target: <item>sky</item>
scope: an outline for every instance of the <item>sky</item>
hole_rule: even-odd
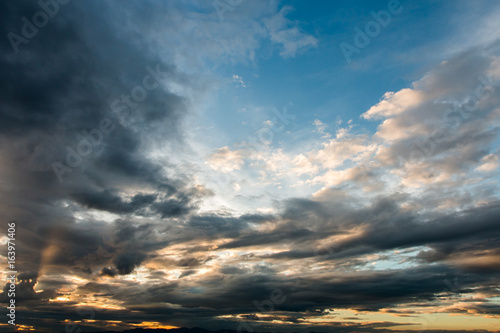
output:
[[[0,331],[73,332],[123,331],[132,329],[197,327],[242,332],[500,332],[500,138],[500,2],[492,0],[462,1],[297,1],[230,0],[128,1],[66,0],[14,1],[0,0],[0,220],[5,222],[0,230],[0,265],[2,316]]]

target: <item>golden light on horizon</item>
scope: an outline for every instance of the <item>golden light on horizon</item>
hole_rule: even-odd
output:
[[[159,322],[149,322],[145,321],[138,324],[130,324],[131,326],[136,327],[148,329],[175,329],[180,327],[176,326],[175,326],[163,324]]]

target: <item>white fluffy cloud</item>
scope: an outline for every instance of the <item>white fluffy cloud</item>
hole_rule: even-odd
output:
[[[305,150],[295,146],[294,152],[270,148],[254,154],[233,156],[228,147],[223,148],[228,160],[226,167],[238,171],[243,164],[242,159],[248,159],[253,166],[259,166],[260,181],[292,187],[301,187],[304,194],[308,195],[322,188],[350,186],[363,192],[384,193],[399,191],[412,194],[417,202],[421,196],[428,195],[436,196],[436,201],[429,206],[445,207],[445,197],[440,198],[438,193],[449,195],[460,184],[464,184],[462,194],[464,204],[474,205],[491,199],[491,193],[480,192],[476,197],[467,194],[497,171],[499,164],[495,144],[500,124],[499,98],[500,94],[497,48],[491,47],[472,49],[442,63],[408,88],[395,92],[388,92],[383,95],[382,100],[361,115],[365,119],[381,122],[376,131],[370,134],[352,124],[337,129],[334,139],[323,136],[316,144],[319,148]],[[327,125],[318,120],[313,124],[323,132]]]

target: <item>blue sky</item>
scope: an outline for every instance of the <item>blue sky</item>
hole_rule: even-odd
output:
[[[352,54],[349,63],[340,46],[343,42],[353,46],[357,28],[364,29],[374,18],[372,12],[387,11],[389,3],[382,1],[361,2],[355,6],[346,2],[322,2],[313,5],[299,1],[285,1],[269,5],[277,14],[270,19],[265,17],[248,39],[254,42],[246,57],[235,57],[233,53],[203,61],[208,74],[217,83],[209,89],[209,103],[205,100],[195,120],[200,127],[198,141],[203,141],[205,152],[226,147],[231,151],[236,149],[265,128],[265,122],[274,118],[273,108],[281,109],[286,106],[289,113],[295,117],[282,132],[274,132],[269,147],[296,156],[308,150],[319,148],[325,143],[315,124],[321,124],[322,130],[334,136],[336,131],[347,126],[354,133],[373,136],[381,121],[360,117],[381,100],[386,92],[395,92],[408,88],[443,62],[475,46],[482,45],[494,39],[487,29],[495,28],[495,15],[497,8],[495,2],[485,1],[483,7],[466,2],[394,2],[397,13],[391,15],[390,22],[357,53]],[[243,2],[230,11],[225,12],[221,24],[250,26],[244,13],[261,14],[265,9],[255,10],[252,4]],[[270,22],[279,22],[282,36],[287,36],[288,40],[277,41],[270,30],[271,40],[259,37],[266,34],[259,29],[271,28]],[[291,193],[313,193],[322,187],[317,184]],[[245,160],[240,170],[252,173],[251,161]],[[217,36],[209,36],[217,43],[224,44]],[[249,181],[259,183],[252,177],[257,177],[254,172]]]
[[[382,30],[360,54],[354,54],[352,63],[348,65],[339,46],[341,42],[353,43],[355,34],[354,27],[362,28],[373,19],[369,12],[387,9],[387,1],[362,2],[354,7],[345,2],[322,2],[314,6],[300,1],[280,2],[280,8],[291,7],[286,16],[290,22],[297,22],[297,27],[303,34],[314,37],[317,41],[316,45],[299,50],[296,56],[282,58],[279,49],[264,41],[254,62],[229,64],[217,68],[217,74],[229,79],[236,74],[244,80],[246,87],[236,84],[224,86],[218,93],[218,102],[208,115],[211,120],[219,122],[221,131],[234,130],[227,135],[237,138],[244,129],[232,125],[251,120],[251,116],[236,113],[246,106],[256,104],[281,106],[292,102],[297,108],[297,124],[311,124],[317,117],[327,124],[334,124],[339,118],[345,121],[352,119],[373,132],[377,123],[361,121],[358,117],[379,100],[386,91],[397,91],[409,86],[427,71],[447,59],[450,53],[465,49],[467,45],[449,45],[458,34],[467,34],[465,30],[477,25],[489,10],[489,6],[473,6],[467,2],[401,2],[402,14],[392,15],[390,24]],[[462,20],[460,25],[455,24],[457,20]]]

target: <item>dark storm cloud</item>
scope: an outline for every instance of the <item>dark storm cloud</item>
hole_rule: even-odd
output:
[[[70,229],[65,233],[72,233],[71,210],[79,207],[71,205],[64,210],[60,203],[64,201],[76,203],[82,207],[120,214],[157,215],[164,218],[186,214],[194,207],[191,198],[192,193],[181,181],[167,178],[163,173],[161,166],[149,160],[144,154],[143,145],[155,135],[178,145],[183,145],[178,125],[186,111],[183,98],[167,91],[161,86],[149,91],[147,97],[136,106],[128,108],[128,116],[120,119],[110,106],[115,99],[121,100],[123,95],[130,95],[133,88],[142,84],[149,68],[154,71],[158,68],[162,75],[176,77],[175,67],[160,61],[141,40],[131,38],[122,17],[113,15],[113,8],[106,2],[89,1],[84,3],[72,2],[59,8],[59,12],[26,44],[20,45],[18,54],[14,54],[8,39],[3,37],[0,42],[2,79],[0,83],[0,138],[2,142],[1,156],[5,166],[1,177],[7,181],[5,189],[12,187],[12,191],[3,190],[0,195],[5,199],[2,219],[18,219],[20,230],[34,228],[41,230],[40,237],[46,237],[54,226]],[[59,161],[64,165],[69,149],[77,151],[84,134],[98,128],[102,119],[108,119],[114,128],[112,132],[104,135],[100,144],[92,147],[92,154],[82,157],[82,163],[62,175],[63,183],[59,183],[52,164]],[[1,29],[3,36],[12,31],[21,34],[23,16],[30,18],[40,9],[36,1],[21,2],[1,2]],[[153,193],[139,193],[127,198],[121,193],[124,185],[152,187]],[[27,231],[22,242],[40,244],[46,243]],[[72,239],[75,244],[81,244],[83,240]],[[25,211],[18,214],[15,206]]]
[[[105,267],[101,270],[101,275],[105,276],[114,277],[119,273],[115,270],[116,269]]]
[[[495,294],[498,279],[496,274],[498,262],[491,262],[475,268],[466,267],[449,261],[455,255],[476,257],[479,250],[494,254],[500,238],[500,228],[497,221],[500,211],[500,205],[497,201],[489,205],[455,214],[434,215],[430,218],[409,213],[400,208],[401,199],[395,196],[380,199],[366,209],[349,209],[349,205],[340,203],[337,208],[325,203],[303,200],[292,200],[285,204],[285,209],[281,215],[268,219],[280,224],[273,232],[258,233],[254,231],[235,234],[235,240],[221,247],[258,246],[269,244],[286,244],[295,249],[288,252],[248,257],[253,260],[264,260],[272,264],[273,260],[310,258],[316,261],[332,261],[336,268],[345,267],[347,271],[340,270],[332,281],[324,274],[313,275],[301,277],[298,289],[295,280],[276,279],[276,272],[271,269],[251,272],[235,266],[222,267],[219,271],[220,275],[205,278],[200,290],[192,293],[181,293],[177,290],[170,290],[162,297],[187,307],[201,307],[210,306],[218,309],[217,314],[245,313],[254,311],[253,302],[267,299],[274,288],[286,291],[287,301],[275,307],[277,311],[302,312],[317,308],[352,308],[361,311],[374,311],[414,303],[439,302],[439,293],[462,295],[478,292],[482,286],[482,292]],[[398,249],[403,252],[417,246],[426,246],[432,253],[421,251],[411,259],[417,268],[356,272],[351,269],[363,263],[355,258],[380,251]],[[365,232],[336,244],[331,244],[330,248],[318,247],[315,242],[333,235],[347,235],[346,231],[359,226],[366,228]],[[297,225],[305,217],[309,223],[309,231],[299,230],[289,233],[283,231],[288,227]],[[491,314],[496,314],[496,306],[486,306],[481,311],[491,310]],[[450,289],[450,282],[457,278],[461,277],[459,284]],[[296,244],[297,234],[306,239]],[[223,288],[218,285],[214,281],[223,281]],[[384,256],[379,259],[391,260],[390,256]],[[422,259],[433,265],[422,264]]]
[[[275,275],[266,276],[248,274],[236,277],[225,276],[213,277],[206,280],[201,288],[182,289],[177,283],[160,284],[149,286],[130,285],[121,287],[113,287],[113,298],[126,302],[130,310],[140,311],[137,318],[152,320],[161,316],[170,323],[204,323],[209,326],[213,323],[222,327],[231,328],[230,324],[213,318],[214,316],[244,313],[252,313],[258,316],[280,315],[289,316],[290,320],[320,314],[331,308],[352,308],[365,312],[375,311],[407,303],[420,303],[440,302],[437,293],[446,292],[443,281],[452,278],[456,272],[444,266],[428,266],[408,270],[337,275],[335,280],[321,277],[300,280],[276,279]],[[461,293],[473,293],[467,288],[474,287],[485,281],[483,277],[470,275],[463,277]],[[269,300],[273,291],[278,289],[284,301],[273,305],[273,312],[269,311]],[[183,306],[171,308],[159,305],[165,301]],[[105,286],[94,285],[91,292],[100,292]],[[110,319],[115,316],[107,313]],[[197,319],[191,317],[196,313]]]
[[[285,230],[281,229],[270,233],[257,233],[243,236],[239,238],[239,239],[223,245],[219,248],[235,248],[247,246],[263,245],[266,244],[281,243],[285,239],[289,241],[305,240],[309,242],[311,240],[310,236],[314,234],[313,232],[307,229],[302,228],[302,229]]]
[[[454,271],[442,266],[430,266],[402,271],[355,273],[338,276],[333,282],[320,276],[301,280],[279,279],[273,274],[256,274],[235,275],[233,270],[229,274],[210,277],[199,287],[207,292],[196,292],[189,290],[172,289],[170,284],[152,286],[150,291],[143,288],[134,287],[134,295],[140,294],[140,303],[149,304],[165,299],[185,307],[208,307],[219,310],[224,313],[256,312],[254,301],[263,301],[269,298],[273,290],[280,289],[285,297],[286,301],[275,305],[277,310],[290,311],[304,311],[317,308],[355,308],[365,311],[375,311],[381,308],[393,306],[400,303],[423,301],[429,301],[435,299],[435,293],[442,292],[445,286],[443,280],[453,278]],[[123,293],[119,291],[116,297],[131,304],[138,304],[138,298],[131,299],[127,296],[131,291],[130,287],[126,287]],[[472,281],[472,275],[469,280],[463,280],[464,285]],[[481,277],[478,282],[486,279]]]
[[[156,200],[157,194],[151,194],[147,195],[141,194],[136,194],[128,201],[122,200],[117,194],[113,193],[108,189],[98,192],[77,193],[72,194],[72,198],[83,206],[89,208],[111,212],[120,213],[129,213],[134,212],[150,204]]]
[[[114,286],[92,283],[80,288],[81,293],[106,294],[111,290],[109,297],[125,302],[128,310],[115,310],[99,309],[96,319],[136,321],[162,321],[181,326],[192,325],[216,328],[229,328],[235,329],[238,323],[223,321],[214,317],[221,315],[248,313],[261,317],[270,315],[288,317],[291,323],[310,316],[315,316],[334,308],[354,308],[360,311],[368,312],[411,302],[424,304],[439,301],[435,294],[443,291],[443,280],[452,278],[455,272],[443,266],[428,266],[408,270],[383,272],[359,273],[341,276],[337,276],[335,280],[321,277],[299,281],[283,279],[277,279],[275,275],[270,276],[246,274],[237,278],[226,276],[213,277],[206,280],[201,290],[180,288],[178,283],[165,283],[148,286],[134,284]],[[78,316],[65,308],[60,314],[56,312],[56,306],[40,305],[38,310],[43,310],[47,318],[70,318],[78,320]],[[461,292],[469,292],[465,286],[474,287],[485,280],[480,276],[466,276]],[[274,305],[273,312],[268,311],[270,295],[278,288],[285,301]],[[371,326],[360,323],[360,327],[367,332],[372,332]],[[484,307],[481,311],[494,313],[498,309]],[[162,304],[167,301],[182,307],[169,307]],[[129,311],[134,311],[134,319],[127,319]],[[38,315],[30,313],[35,323]],[[270,325],[270,331],[276,330],[276,326]],[[325,328],[318,331],[337,331]],[[255,317],[249,317],[244,320],[250,320]],[[308,331],[312,327],[307,325]]]
[[[445,259],[445,251],[453,252],[465,249],[469,245],[476,244],[485,248],[494,249],[500,236],[500,226],[497,221],[500,214],[500,202],[494,202],[486,206],[437,217],[425,217],[404,211],[400,207],[401,199],[390,197],[380,199],[367,208],[350,210],[345,204],[337,204],[334,208],[330,204],[304,200],[292,200],[287,202],[282,216],[287,220],[286,224],[277,228],[271,232],[263,233],[254,232],[222,246],[223,247],[235,247],[270,244],[279,239],[283,242],[294,242],[298,237],[307,240],[305,248],[302,244],[286,252],[280,252],[269,255],[270,258],[297,258],[316,257],[316,259],[331,259],[357,256],[378,251],[424,245],[436,248],[442,255],[433,254],[435,259]],[[315,245],[315,241],[323,239],[329,236],[346,234],[354,227],[363,227],[364,231],[360,234],[331,244]],[[300,222],[306,222],[310,229],[289,231],[290,226],[304,225]],[[432,260],[431,253],[426,255],[422,254],[419,258]]]
[[[211,215],[196,216],[192,216],[189,220],[188,227],[193,228],[195,230],[201,231],[203,236],[221,237],[223,235],[229,237],[237,237],[244,229],[248,228],[248,220],[245,218],[239,218],[216,215],[217,214],[209,214]]]
[[[146,257],[144,254],[135,252],[123,252],[119,256],[115,258],[114,263],[119,274],[125,275],[131,273],[135,267],[139,265]]]
[[[19,314],[19,322],[43,327],[52,332],[54,326],[64,330],[64,319],[82,319],[71,302],[61,303],[48,300],[59,296],[56,290],[74,285],[64,275],[75,275],[91,279],[97,277],[114,279],[118,276],[129,274],[155,250],[166,246],[169,241],[157,236],[154,230],[163,230],[167,227],[131,222],[134,216],[153,217],[158,220],[189,214],[196,206],[196,201],[206,194],[188,186],[184,181],[166,175],[162,165],[148,158],[145,148],[152,141],[162,141],[178,147],[184,146],[180,124],[187,111],[186,100],[165,88],[165,83],[180,77],[177,69],[166,60],[158,58],[140,38],[132,38],[133,32],[128,29],[128,20],[117,14],[110,3],[94,1],[73,2],[59,8],[59,12],[26,44],[20,45],[18,54],[14,53],[7,38],[0,38],[0,157],[2,161],[0,198],[1,202],[0,217],[4,220],[17,222],[17,268],[19,272],[35,271],[31,280],[19,275],[16,299],[27,307]],[[11,2],[1,1],[0,6],[0,30],[5,37],[11,31],[19,34],[23,24],[21,17],[31,18],[40,8],[36,1]],[[69,152],[88,148],[88,142],[92,143],[90,154],[81,154],[81,161],[58,176],[54,169],[54,161],[68,167]],[[105,223],[89,216],[76,220],[74,214],[89,210],[116,214],[124,218],[112,223]],[[147,91],[147,97],[128,108],[123,100],[145,83],[158,86]],[[102,288],[96,294],[113,295],[109,288]],[[108,318],[123,318],[124,313],[110,313]],[[112,106],[115,99],[120,101],[119,113]],[[2,302],[8,301],[5,291],[0,296]],[[37,272],[43,272],[42,281],[38,282]],[[136,1],[131,7],[143,5]],[[100,318],[107,315],[101,311]]]
[[[45,290],[41,292],[37,292],[33,289],[37,283],[38,277],[38,272],[27,272],[17,275],[17,282],[14,290],[16,297],[16,304],[23,304],[27,301],[35,300],[39,300],[43,301],[56,296],[57,292],[53,289],[49,290]],[[0,302],[6,303],[10,301],[10,297],[8,297],[8,293],[10,289],[10,283],[7,283],[3,289],[3,293],[0,294]]]
[[[249,273],[249,271],[248,269],[244,269],[234,266],[226,266],[222,268],[221,267],[220,271],[222,274],[227,275],[240,274],[244,274]]]
[[[128,199],[122,199],[117,193],[113,193],[108,188],[99,192],[94,191],[75,193],[71,194],[72,199],[84,207],[94,209],[120,214],[133,214],[145,216],[157,215],[163,218],[184,215],[190,212],[194,208],[191,196],[185,195],[180,198],[168,198],[168,195],[148,194],[137,194]]]
[[[286,291],[287,302],[275,307],[278,311],[301,312],[317,308],[353,308],[363,311],[373,311],[402,304],[437,300],[436,294],[448,291],[444,281],[453,281],[454,277],[461,276],[460,288],[453,292],[469,293],[479,286],[494,282],[496,274],[478,274],[444,265],[434,266],[423,265],[419,268],[381,272],[364,272],[337,276],[335,283],[322,275],[305,277],[300,281],[298,289],[294,280],[276,279],[276,272],[270,269],[251,272],[230,266],[220,269],[221,275],[215,275],[204,279],[199,291],[183,291],[167,284],[165,288],[158,284],[148,291],[146,286],[116,288],[115,298],[128,302],[131,308],[137,305],[137,300],[141,299],[141,304],[151,304],[164,300],[187,307],[199,309],[209,306],[218,309],[207,317],[223,314],[232,314],[256,311],[252,302],[266,300],[275,288]],[[450,215],[421,223],[416,217],[400,211],[397,204],[386,198],[361,211],[352,211],[336,218],[322,219],[328,214],[313,218],[317,222],[310,225],[311,229],[328,230],[329,226],[336,230],[361,224],[368,226],[370,232],[350,241],[335,249],[330,256],[316,256],[317,260],[339,260],[344,257],[388,249],[426,245],[433,249],[444,247],[457,251],[472,246],[480,239],[486,240],[483,245],[494,247],[499,232],[494,219],[498,212],[498,205],[491,205],[480,211],[473,210],[461,215]],[[144,225],[136,226],[123,221],[117,224],[116,242],[134,242],[135,238],[149,236],[152,229]],[[188,257],[179,261],[177,265],[184,267],[198,266],[203,263],[199,258]],[[294,234],[280,233],[282,242],[290,244],[295,238]],[[301,211],[299,217],[312,217],[314,210]],[[285,210],[286,220],[295,225],[293,214]],[[320,236],[304,232],[305,237],[311,237],[311,243]],[[184,278],[196,273],[190,270],[180,275]],[[312,247],[306,257],[314,257],[315,253]],[[305,207],[319,207],[313,203],[306,203]],[[405,220],[409,228],[399,228]],[[124,252],[126,257],[135,258],[130,253]],[[327,212],[329,208],[321,207],[320,211]],[[261,245],[258,237],[254,245]],[[215,216],[210,216],[211,221],[215,221]],[[251,239],[246,236],[239,236],[243,239]],[[135,264],[130,262],[129,269]],[[421,253],[416,259],[422,259]],[[276,258],[278,254],[269,257]],[[134,263],[140,262],[140,257]]]
[[[187,270],[182,273],[181,274],[179,277],[179,278],[183,278],[184,277],[189,276],[196,273],[198,271],[194,270]]]

